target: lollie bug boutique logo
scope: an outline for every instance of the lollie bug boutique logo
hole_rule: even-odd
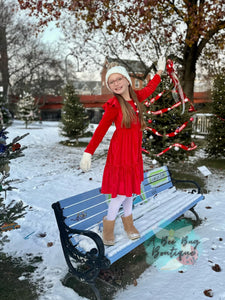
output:
[[[185,219],[177,220],[172,223],[163,229],[159,231],[149,240],[144,243],[147,254],[147,264],[153,265],[157,267],[157,269],[166,271],[173,270],[178,270],[187,268],[187,267],[195,264],[199,256],[200,252],[200,241],[193,229],[193,226]]]

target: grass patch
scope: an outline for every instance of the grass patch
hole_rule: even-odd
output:
[[[204,165],[209,168],[210,168],[218,170],[225,170],[225,159],[216,159],[210,158],[212,159],[206,158],[208,159],[204,158],[206,159],[200,159],[196,162],[196,166],[198,167]]]
[[[205,191],[206,185],[205,180],[193,171],[193,168],[191,169],[186,168],[186,166],[183,166],[183,169],[174,168],[170,168],[171,174],[172,174],[172,178],[179,180],[186,180],[195,181],[202,189],[204,193]],[[176,183],[175,185],[178,189],[181,188],[187,188],[187,189],[191,188],[196,189],[195,185],[194,185],[190,183]],[[183,171],[184,170],[186,171]]]
[[[186,162],[174,164],[172,164],[169,168],[174,179],[189,180],[195,181],[201,188],[203,193],[207,193],[207,178],[203,177],[199,172],[195,172],[199,169],[196,169],[201,166],[205,166],[215,172],[216,171],[220,172],[225,170],[225,159],[207,158],[199,158],[199,159],[193,162]],[[191,188],[191,184],[179,183],[174,185],[178,188]],[[192,187],[194,187],[193,184]]]
[[[31,257],[33,256],[28,257],[28,262],[24,262],[22,258],[15,258],[8,256],[4,253],[0,252],[0,274],[1,272],[0,281],[0,289],[1,293],[0,298],[2,300],[37,300],[39,295],[38,291],[38,287],[31,281],[31,275],[37,267],[35,265],[42,260],[40,257]]]
[[[78,137],[78,141],[75,139],[72,138],[64,141],[60,141],[59,143],[65,146],[74,147],[88,147],[86,146],[90,143],[88,142],[84,142],[79,140],[79,139]],[[80,138],[86,138],[94,136],[92,135],[94,134],[90,131],[88,131],[84,133]]]

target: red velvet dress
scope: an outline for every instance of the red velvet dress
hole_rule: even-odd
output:
[[[91,154],[93,154],[113,122],[115,123],[116,129],[112,137],[109,148],[103,176],[101,192],[105,194],[111,194],[113,198],[119,195],[124,195],[128,197],[132,196],[132,194],[140,194],[140,186],[143,179],[142,141],[142,132],[140,128],[140,123],[137,117],[137,122],[133,122],[130,128],[121,128],[122,116],[122,111],[119,103],[116,97],[109,99],[103,107],[105,112],[98,126],[95,131],[93,136],[85,151]],[[144,101],[148,97],[154,92],[161,79],[159,75],[155,75],[153,79],[149,82],[147,86],[141,90],[135,91],[140,102]],[[136,112],[137,109],[132,100],[129,102]]]

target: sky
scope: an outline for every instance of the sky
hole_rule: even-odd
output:
[[[64,36],[61,30],[54,25],[53,21],[44,31],[40,36],[44,43],[49,44],[55,44],[59,42]],[[101,79],[100,71],[99,70],[95,72],[95,71],[90,72],[88,71],[81,71],[79,68],[76,73],[78,80],[83,81],[89,81],[87,80],[94,81],[100,81]],[[78,65],[77,58],[73,57],[73,55],[69,55],[71,52],[72,54],[71,49],[73,47],[69,46],[67,48],[66,43],[65,43],[63,47],[63,51],[65,51],[61,54],[64,55],[65,59],[67,58],[68,61],[72,61],[74,65],[74,66],[78,68]]]
[[[57,28],[53,23],[47,27],[42,35],[42,40],[46,43],[52,43],[57,42],[62,36],[63,38],[63,35],[59,28]]]

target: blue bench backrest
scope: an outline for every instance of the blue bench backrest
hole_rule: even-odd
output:
[[[100,188],[92,190],[59,201],[60,206],[63,211],[63,216],[64,216],[66,225],[72,228],[81,229],[88,229],[97,224],[98,223],[102,222],[103,217],[107,215],[108,204],[110,200],[110,196],[102,194],[101,195]],[[141,186],[141,195],[134,197],[134,206],[146,201],[146,199],[151,197],[160,192],[173,186],[172,184],[168,168],[164,166],[144,173],[144,180]]]
[[[79,229],[85,229],[89,228],[99,222],[102,221],[103,217],[107,214],[107,207],[108,209],[107,200],[107,196],[100,193],[100,188],[96,188],[98,189],[91,190],[60,201],[59,202],[61,209],[63,209],[63,215],[65,218],[65,222],[69,227]]]
[[[144,173],[144,180],[141,185],[141,195],[136,196],[134,200],[134,205],[136,205],[142,202],[144,202],[151,197],[163,191],[172,187],[173,187],[169,171],[166,165],[158,168],[148,171]]]

